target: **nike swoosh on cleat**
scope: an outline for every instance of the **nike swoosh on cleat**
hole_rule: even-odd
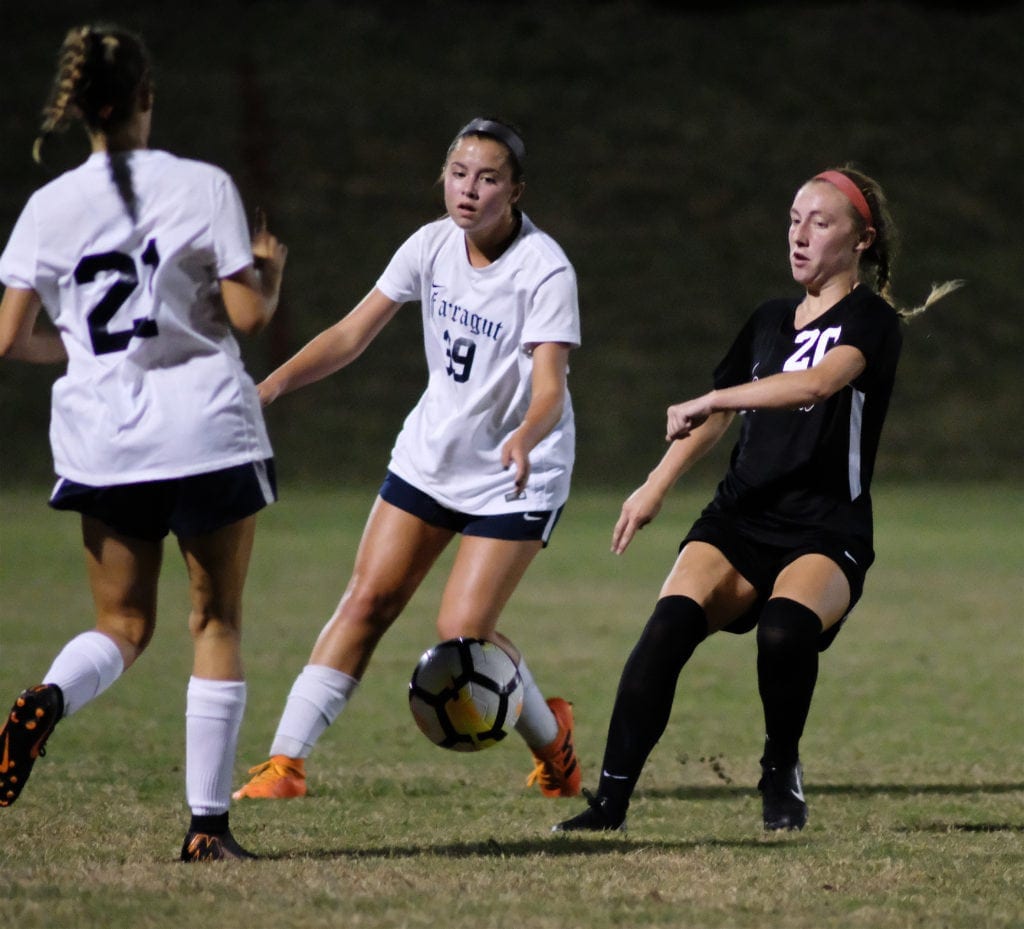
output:
[[[9,749],[9,741],[10,737],[9,733],[5,733],[4,742],[2,761],[0,761],[0,774],[3,774],[7,772],[10,766]]]

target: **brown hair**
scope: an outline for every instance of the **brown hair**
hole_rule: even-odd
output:
[[[899,236],[886,195],[878,181],[851,165],[847,164],[830,170],[840,172],[853,182],[866,200],[872,219],[875,232],[874,241],[861,255],[861,278],[893,306],[902,318],[908,319],[920,314],[932,304],[962,286],[963,281],[955,280],[933,285],[928,297],[922,305],[910,308],[899,305],[893,296],[891,284],[894,264],[899,252]],[[851,201],[849,210],[860,232],[867,228],[867,222]]]
[[[74,120],[81,120],[90,131],[107,133],[126,123],[135,113],[140,93],[152,93],[150,57],[141,37],[114,25],[85,25],[70,29],[59,50],[57,70],[43,115],[40,133],[33,146],[33,159],[40,164],[42,146],[51,135],[65,131]],[[136,218],[136,204],[127,157],[124,153],[108,153],[111,177],[132,219]]]
[[[467,136],[492,139],[498,142],[506,149],[514,183],[520,183],[523,179],[525,164],[526,147],[519,129],[508,121],[491,117],[479,117],[472,120],[460,129],[451,143],[446,154],[445,165],[460,141]]]

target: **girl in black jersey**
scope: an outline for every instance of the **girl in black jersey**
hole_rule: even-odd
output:
[[[638,530],[655,518],[672,485],[723,436],[738,411],[744,417],[728,471],[713,499],[686,536],[653,613],[624,667],[613,709],[598,790],[582,813],[554,827],[556,831],[620,829],[644,763],[667,725],[679,673],[699,643],[715,631],[747,632],[757,626],[757,671],[766,729],[761,781],[764,829],[801,829],[808,819],[798,749],[818,673],[818,653],[828,647],[862,592],[865,573],[873,560],[870,485],[879,439],[892,390],[901,344],[900,317],[914,315],[960,284],[956,281],[933,289],[925,305],[915,310],[894,310],[889,291],[894,232],[884,195],[875,180],[847,167],[818,174],[799,188],[790,210],[789,251],[792,276],[805,290],[802,299],[768,301],[757,309],[715,371],[713,391],[668,408],[667,453],[642,485],[626,500],[613,532],[612,552],[623,553]]]

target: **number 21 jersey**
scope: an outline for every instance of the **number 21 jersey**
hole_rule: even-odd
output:
[[[0,259],[0,278],[7,287],[34,289],[59,331],[68,355],[67,373],[53,385],[50,432],[55,468],[58,475],[89,485],[121,484],[186,476],[268,458],[272,454],[254,384],[245,370],[220,297],[219,280],[242,269],[254,261],[241,199],[230,177],[218,167],[152,150],[136,150],[121,156],[127,169],[122,187],[131,191],[136,214],[134,219],[114,181],[107,153],[97,153],[32,194]]]

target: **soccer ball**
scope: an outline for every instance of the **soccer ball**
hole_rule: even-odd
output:
[[[522,707],[524,690],[521,676],[513,659],[496,643],[472,638],[457,638],[442,642],[425,652],[414,669],[409,687],[410,709],[420,730],[435,744],[455,751],[474,752],[493,746],[505,738],[518,720]]]

